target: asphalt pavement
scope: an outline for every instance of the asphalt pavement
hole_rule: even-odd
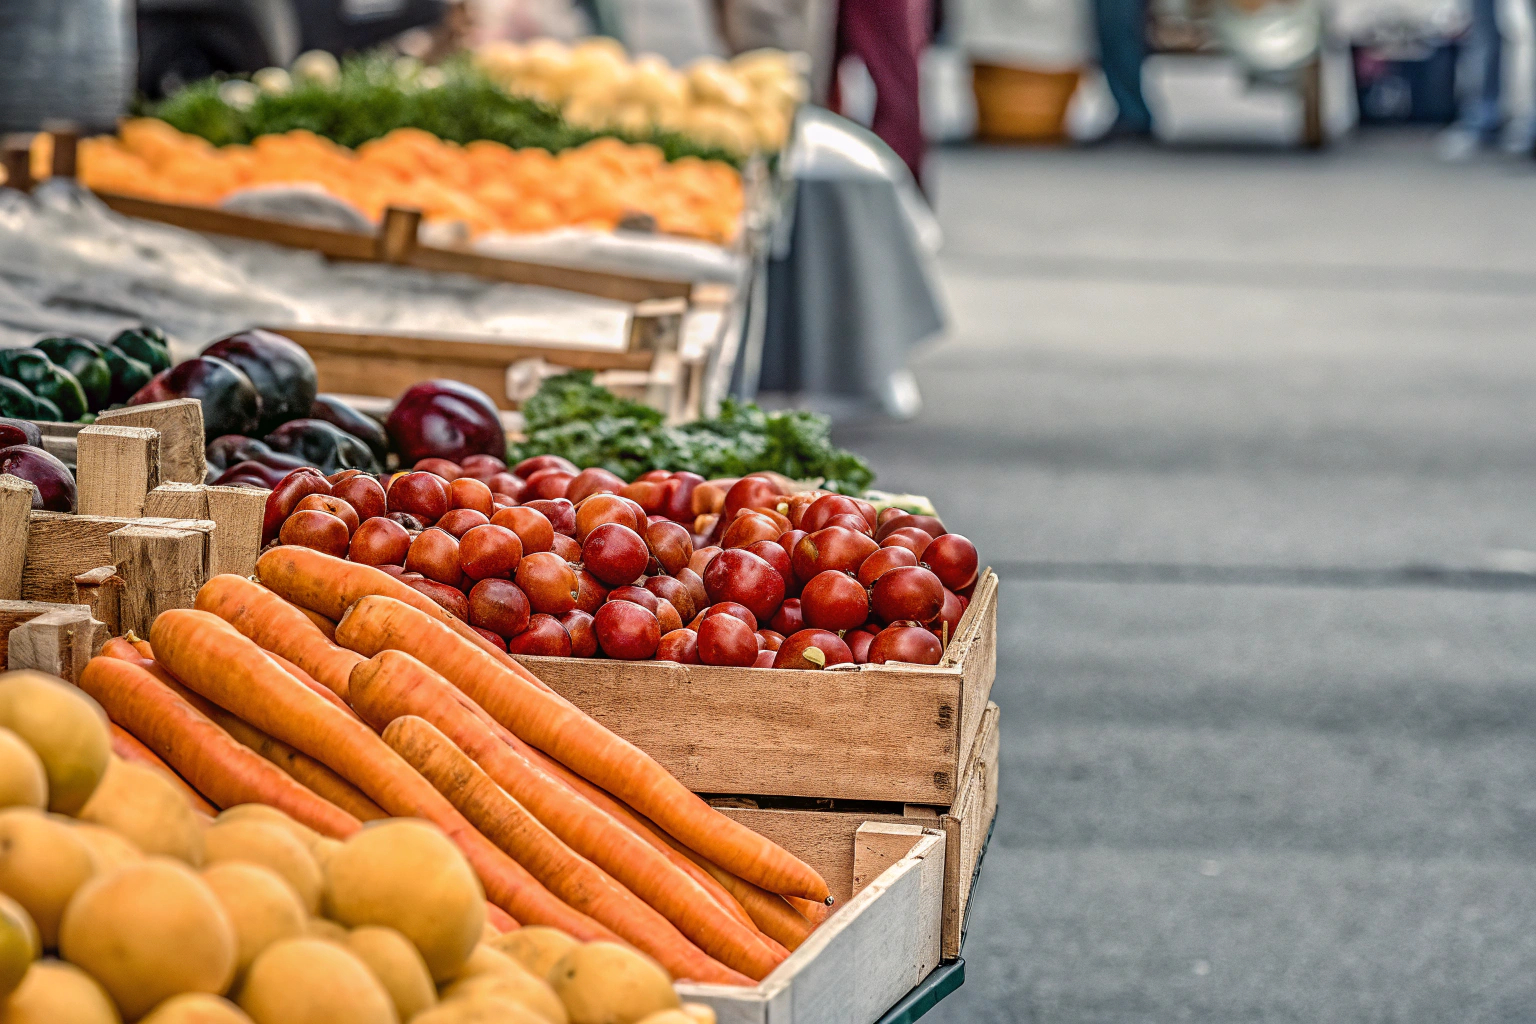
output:
[[[927,1019],[948,1022],[1463,1022],[1536,1020],[1536,345],[1536,163],[1491,160],[1457,167],[1435,163],[1427,135],[1375,135],[1318,155],[1260,150],[947,151],[938,158],[935,194],[947,241],[941,263],[954,331],[915,364],[927,408],[915,422],[844,425],[838,439],[870,456],[885,488],[928,492],[1003,576],[996,700],[1002,708],[1001,811],[969,924],[967,984]]]

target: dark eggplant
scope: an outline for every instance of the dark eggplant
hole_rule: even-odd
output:
[[[74,512],[76,504],[76,483],[68,468],[59,459],[38,447],[22,444],[0,449],[0,474],[7,474],[21,478],[33,484],[34,489],[32,509],[60,512]]]
[[[310,418],[323,420],[330,423],[365,443],[381,466],[387,461],[389,441],[382,425],[377,420],[354,409],[333,395],[317,395],[309,413]]]
[[[8,377],[0,377],[0,415],[20,419],[41,419],[46,417],[39,415],[39,407],[34,395],[19,382]]]
[[[292,470],[268,466],[256,461],[243,461],[232,465],[212,481],[218,486],[241,485],[272,489]]]
[[[36,424],[25,419],[11,418],[0,418],[0,447],[9,447],[15,445],[27,445],[42,448],[42,435]]]
[[[112,374],[99,345],[84,339],[65,336],[54,336],[39,340],[33,347],[44,353],[55,365],[67,370],[75,376],[83,391],[88,411],[95,412],[109,405],[112,387]]]
[[[260,420],[254,433],[265,435],[291,420],[307,417],[317,395],[317,380],[315,365],[307,352],[289,339],[268,331],[252,329],[215,342],[204,349],[203,355],[223,359],[242,369],[251,380],[262,400]]]
[[[260,398],[253,384],[243,371],[222,359],[199,356],[158,374],[127,401],[129,406],[182,398],[196,398],[201,400],[206,439],[212,439],[224,434],[251,434],[255,429],[260,417]]]
[[[282,469],[286,472],[309,464],[301,458],[274,451],[261,440],[238,435],[224,435],[208,443],[206,450],[206,459],[210,467],[222,471],[240,462],[258,462],[269,467]]]
[[[110,343],[127,355],[145,364],[153,374],[165,371],[171,367],[168,341],[163,331],[158,328],[146,325],[122,331]]]
[[[110,401],[114,403],[125,402],[152,379],[154,372],[147,364],[131,356],[109,343],[101,347],[101,354],[109,369],[111,376]]]
[[[328,475],[346,469],[357,469],[372,473],[380,469],[367,445],[362,441],[324,420],[306,418],[289,421],[263,439],[267,446],[276,452],[299,457]]]
[[[506,439],[497,408],[487,395],[475,388],[453,380],[437,379],[419,383],[404,391],[386,422],[388,435],[404,466],[410,466],[424,458],[437,457],[457,462],[472,454],[486,454],[504,458],[506,454]]]

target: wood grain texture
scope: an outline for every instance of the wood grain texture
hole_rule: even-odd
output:
[[[0,600],[11,601],[20,600],[22,592],[22,577],[25,561],[29,518],[35,488],[30,482],[11,475],[0,475]]]
[[[75,577],[72,603],[88,607],[93,617],[103,624],[109,637],[123,634],[120,615],[121,598],[125,583],[113,565],[100,567]]]
[[[108,536],[114,565],[125,584],[120,603],[120,625],[125,632],[131,630],[141,636],[148,636],[151,624],[159,613],[168,609],[192,607],[197,591],[208,578],[207,536],[199,531],[161,526],[128,525],[115,531]]]
[[[6,663],[8,670],[32,669],[54,675],[74,683],[91,658],[100,651],[109,635],[104,625],[92,617],[87,607],[76,605],[51,605],[47,611],[18,624],[7,634]]]
[[[535,357],[557,365],[580,369],[649,369],[652,353],[589,349],[514,342],[480,342],[355,332],[281,328],[269,328],[303,346],[315,362],[321,392],[391,397],[423,379],[445,376],[479,388],[506,410],[517,406],[506,397],[506,371],[511,364]]]
[[[911,850],[819,928],[760,984],[750,989],[677,983],[681,998],[713,1007],[720,1024],[871,1024],[939,964],[939,921],[943,887],[944,843],[937,833],[921,835]]]
[[[92,425],[81,430],[77,438],[77,511],[83,515],[135,518],[144,515],[146,495],[159,484],[160,448],[161,434],[153,428],[132,426]]]
[[[939,666],[869,666],[831,671],[764,671],[654,662],[643,663],[524,657],[519,659],[556,691],[655,758],[690,789],[702,793],[792,796],[947,806],[953,803],[995,675],[997,577],[987,572],[952,641],[953,663]]]
[[[33,601],[20,601],[0,600],[0,663],[4,663],[8,658],[8,637],[17,626],[39,616],[66,606],[56,603]]]
[[[65,602],[72,599],[75,577],[99,567],[115,563],[109,536],[114,532],[128,526],[166,526],[198,532],[206,538],[214,532],[215,524],[210,521],[146,518],[136,519],[88,516],[34,510],[30,513],[25,562],[22,579],[22,598],[31,601]]]
[[[159,485],[146,496],[144,514],[148,516],[176,519],[190,519],[209,520],[207,489],[201,484],[178,482],[166,482]]]
[[[77,466],[77,442],[75,436],[55,436],[46,434],[41,437],[43,449],[72,469]]]
[[[676,664],[524,657],[519,659],[550,686],[618,734],[638,745],[693,791],[720,794],[740,793],[894,801],[946,805],[952,802],[958,763],[956,751],[961,674],[960,669],[891,669],[884,667],[843,671],[765,671]]]
[[[893,865],[904,858],[925,832],[924,826],[916,824],[873,822],[866,821],[856,829],[854,840],[854,862],[852,892],[855,896]]]
[[[207,502],[207,515],[217,526],[211,538],[209,575],[229,573],[245,576],[253,575],[261,546],[262,523],[269,490],[243,487],[209,486],[204,489]]]
[[[380,246],[375,236],[288,223],[206,207],[187,206],[106,193],[96,193],[109,207],[125,215],[163,222],[196,231],[266,241],[285,246],[315,250],[333,259],[373,262],[380,258]],[[690,283],[500,259],[468,251],[415,245],[398,260],[419,269],[468,274],[494,280],[551,287],[625,301],[690,294]]]
[[[950,864],[945,886],[943,946],[946,960],[957,955],[972,876],[997,807],[1000,719],[996,704],[989,704],[954,806],[938,808],[913,804],[886,814],[867,809],[829,810],[773,807],[771,797],[756,801],[740,798],[714,798],[709,801],[723,813],[777,843],[821,873],[839,904],[848,901],[856,891],[856,834],[864,823],[923,826],[944,831]],[[769,806],[742,806],[756,802]]]
[[[200,400],[187,398],[171,400],[103,411],[97,415],[96,425],[146,427],[160,431],[160,451],[159,480],[198,484],[204,481],[206,470],[204,424]]]
[[[1000,714],[997,704],[989,703],[985,711],[971,762],[954,805],[940,817],[940,827],[946,835],[947,858],[943,931],[943,958],[949,960],[959,956],[974,873],[998,807],[999,750],[1000,746]]]

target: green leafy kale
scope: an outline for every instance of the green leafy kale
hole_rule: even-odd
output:
[[[540,454],[556,454],[582,467],[601,466],[629,480],[652,469],[695,472],[710,479],[770,470],[795,479],[824,478],[823,487],[848,493],[861,493],[875,478],[865,460],[832,444],[828,418],[806,411],[765,412],[755,404],[726,400],[717,418],[666,428],[661,413],[595,385],[592,371],[575,371],[545,380],[539,391],[523,405],[528,440],[510,447],[509,458],[514,461]]]
[[[378,54],[346,58],[335,86],[301,80],[283,94],[262,92],[248,109],[233,108],[220,97],[221,78],[209,78],[190,85],[145,111],[184,132],[199,136],[216,145],[247,144],[259,136],[304,128],[351,149],[403,127],[419,128],[447,141],[463,144],[478,140],[497,141],[514,148],[541,147],[553,153],[583,144],[603,135],[657,145],[670,161],[689,155],[741,165],[741,157],[723,149],[703,145],[676,132],[629,133],[583,128],[566,122],[556,107],[506,93],[464,56],[442,64],[443,84],[425,89],[400,72],[394,59]]]

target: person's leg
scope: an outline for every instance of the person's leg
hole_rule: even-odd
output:
[[[1497,0],[1471,0],[1471,18],[1470,41],[1472,50],[1471,63],[1473,69],[1472,92],[1466,97],[1460,119],[1464,125],[1489,141],[1493,138],[1501,123],[1502,63],[1502,38],[1497,16]]]
[[[1140,133],[1151,132],[1152,117],[1142,92],[1142,67],[1145,56],[1146,0],[1094,0],[1094,10],[1103,72],[1118,109],[1115,130]]]
[[[926,143],[921,127],[919,63],[927,38],[929,8],[927,0],[842,0],[839,22],[840,47],[862,58],[877,91],[872,130],[898,154],[921,186]]]
[[[1467,71],[1467,85],[1462,88],[1456,122],[1439,136],[1437,143],[1438,154],[1446,160],[1462,160],[1470,157],[1481,148],[1496,143],[1501,122],[1502,62],[1502,40],[1497,17],[1497,0],[1471,0],[1467,50],[1458,71]]]

